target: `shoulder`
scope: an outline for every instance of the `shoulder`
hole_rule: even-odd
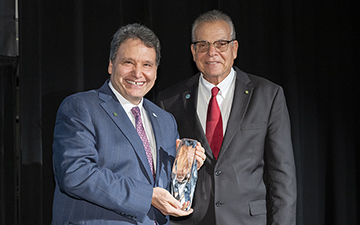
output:
[[[249,77],[251,81],[251,86],[256,90],[260,92],[271,93],[273,93],[282,92],[283,90],[281,86],[267,79],[256,75],[250,74],[248,74]]]
[[[163,101],[163,100],[176,97],[180,94],[180,95],[193,89],[198,86],[199,77],[199,73],[197,73],[197,74],[176,84],[169,87],[159,92],[159,93],[157,96],[157,102]]]
[[[267,87],[276,88],[280,87],[280,86],[269,80],[265,78],[251,73],[245,72],[239,69],[238,67],[234,66],[234,68],[236,72],[237,81],[255,87]]]
[[[267,102],[265,101],[271,102],[275,101],[277,99],[285,99],[285,96],[283,88],[279,85],[263,77],[251,74],[248,74],[250,81],[248,88],[249,86],[252,90],[252,96],[254,99],[258,99],[258,101],[263,102]]]
[[[108,85],[109,80],[106,80],[104,84],[99,88],[86,91],[79,92],[71,95],[67,97],[63,100],[63,103],[76,103],[83,102],[90,105],[94,104],[98,104],[98,102],[106,101],[112,98],[115,98],[115,96]]]
[[[279,85],[263,77],[249,73],[244,72],[238,69],[237,70],[237,83],[244,83],[249,87],[250,87],[259,92],[267,92],[265,93],[282,91],[282,87]]]
[[[274,88],[277,88],[281,86],[267,79],[266,78],[251,74],[248,74],[249,77],[251,81],[254,86],[266,86]]]
[[[99,104],[104,101],[102,101],[99,97],[99,91],[97,90],[90,90],[88,91],[80,92],[67,96],[61,103],[58,110],[58,113],[72,114],[72,113],[76,114],[77,113],[83,113],[88,114],[89,111],[95,111],[99,109]]]
[[[63,101],[62,104],[68,104],[72,103],[74,104],[82,102],[85,103],[89,103],[94,102],[94,99],[99,99],[99,95],[97,90],[92,90],[88,91],[80,92],[67,96]]]
[[[268,97],[273,98],[277,96],[281,96],[285,94],[284,93],[283,89],[280,85],[273,82],[268,79],[265,78],[254,74],[245,72],[236,67],[234,67],[237,73],[236,76],[236,87],[239,90],[249,89],[249,88],[253,90],[254,97],[255,96],[257,96],[262,98],[267,99]]]

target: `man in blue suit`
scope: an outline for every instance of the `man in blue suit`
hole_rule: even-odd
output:
[[[179,137],[174,117],[143,97],[153,86],[156,79],[156,73],[160,60],[160,42],[154,33],[144,26],[137,24],[132,24],[120,28],[114,36],[111,45],[109,65],[108,70],[110,77],[100,89],[75,94],[66,98],[62,103],[58,111],[54,133],[53,154],[54,173],[56,185],[54,195],[52,224],[152,224],[169,224],[169,216],[182,216],[189,215],[192,211],[184,211],[181,204],[169,193],[171,171],[176,152],[175,148]],[[196,153],[198,162],[201,166],[205,158],[204,149],[198,144]]]

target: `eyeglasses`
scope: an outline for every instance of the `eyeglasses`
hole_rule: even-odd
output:
[[[229,41],[225,40],[219,40],[212,43],[210,43],[207,41],[198,41],[191,43],[195,45],[195,50],[196,50],[201,53],[203,52],[207,52],[209,50],[210,46],[210,44],[212,44],[218,52],[222,52],[227,50],[228,48],[229,43],[233,42],[235,40],[233,39]]]

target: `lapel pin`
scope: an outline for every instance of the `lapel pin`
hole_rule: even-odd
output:
[[[192,96],[190,94],[186,94],[185,98],[188,99]]]
[[[249,91],[247,90],[246,89],[245,94],[249,94]]]
[[[152,113],[154,117],[156,117],[158,116],[154,113]]]
[[[113,114],[116,118],[118,115],[115,111]]]

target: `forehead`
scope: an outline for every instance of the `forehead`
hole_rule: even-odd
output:
[[[200,40],[215,41],[221,39],[227,39],[231,38],[231,29],[227,22],[222,20],[218,20],[220,21],[208,22],[203,22],[199,24],[195,30],[194,35],[195,35],[195,39],[199,41]]]
[[[151,58],[155,61],[156,56],[156,52],[154,48],[148,47],[139,39],[126,39],[119,47],[118,52],[120,57],[120,55],[125,56],[146,56]]]

